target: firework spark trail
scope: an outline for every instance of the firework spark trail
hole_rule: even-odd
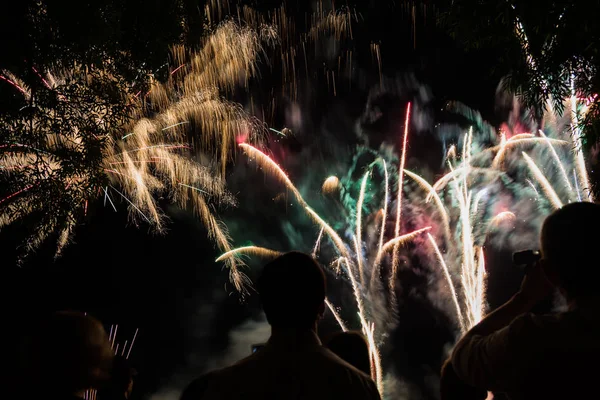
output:
[[[462,187],[463,191],[463,198],[467,200],[470,195],[468,191],[468,177],[471,166],[472,142],[472,137],[473,131],[472,126],[469,130],[467,135],[465,135],[463,146],[463,165],[464,163],[466,173],[463,176],[463,183]],[[469,202],[465,200],[465,204],[468,206]]]
[[[361,293],[360,289],[355,277],[355,273],[352,267],[352,262],[348,259],[342,257],[342,260],[346,265],[348,273],[347,274],[350,280],[354,296],[357,306],[358,310],[358,314],[360,318],[363,329],[369,325],[366,322],[366,314],[363,297]]]
[[[556,209],[562,208],[563,204],[558,196],[554,190],[552,186],[542,172],[531,158],[527,153],[523,152],[522,154],[527,164],[533,175],[538,182],[541,186],[544,192],[552,205]]]
[[[535,193],[537,197],[538,199],[539,197],[539,193],[537,189],[531,180],[527,179],[526,180],[527,184],[532,188]]]
[[[475,220],[475,218],[479,216],[479,204],[480,204],[483,197],[484,196],[488,194],[488,190],[489,189],[485,188],[483,189],[478,191],[474,198],[473,205],[472,219]]]
[[[403,180],[408,138],[411,103],[409,102],[407,106],[404,130],[402,153],[399,167],[396,211],[395,236],[399,236],[401,228],[402,197],[403,191]],[[390,276],[389,286],[392,299],[392,301],[395,301],[395,294],[396,276],[399,264],[399,245],[397,245],[393,251],[392,272]]]
[[[357,273],[357,278],[360,282],[361,285],[364,285],[364,273],[362,256],[361,245],[357,239],[355,235],[352,239],[353,241],[356,257],[356,261],[358,266]]]
[[[579,190],[577,175],[576,170],[573,170],[574,179],[575,185],[575,189],[578,197],[578,201],[580,202],[582,201],[580,189]],[[535,191],[535,186],[534,189]],[[537,189],[536,192],[537,194]]]
[[[202,196],[198,196],[198,213],[205,226],[208,228],[209,238],[215,241],[219,249],[224,252],[228,252],[232,250],[229,235],[226,226],[214,216],[209,207]],[[248,288],[252,287],[251,282],[247,275],[242,272],[239,267],[244,265],[233,257],[227,257],[225,262],[229,270],[229,277],[235,288],[243,297],[249,293]]]
[[[346,259],[348,264],[350,264],[351,257],[348,251],[346,246],[341,238],[330,225],[325,222],[319,215],[308,206],[305,206],[305,209],[310,217],[321,227],[330,238],[334,244],[341,256]]]
[[[461,283],[465,297],[466,313],[469,328],[475,325],[478,321],[477,316],[478,316],[476,283],[477,273],[473,252],[474,246],[473,234],[471,222],[471,202],[472,194],[467,188],[466,173],[465,178],[459,181],[455,175],[453,179],[455,196],[459,204],[461,227],[461,237],[462,249],[461,254],[462,258],[461,263]],[[463,164],[469,161],[465,155],[469,150],[467,137],[465,137],[463,149]],[[452,170],[452,164],[448,165]],[[464,165],[466,169],[470,166]]]
[[[123,194],[112,186],[111,184],[110,187],[114,190],[136,210],[149,224],[152,224],[152,221],[143,213],[139,207],[138,207],[130,200]]]
[[[345,257],[338,257],[337,259],[330,263],[330,266],[335,266],[334,271],[337,275],[341,274],[343,269],[342,266],[344,258]]]
[[[28,185],[28,186],[13,193],[0,200],[0,204],[13,198],[17,196],[22,193],[26,192],[32,188],[33,188],[33,185]]]
[[[384,172],[384,204],[378,245],[378,249],[375,261],[372,267],[370,282],[370,290],[374,290],[374,285],[379,274],[380,268],[380,261],[383,256],[383,249],[387,219],[389,198],[389,179],[387,165],[384,159],[381,159]]]
[[[433,187],[424,179],[420,176],[408,170],[404,169],[404,171],[407,175],[418,183],[420,187],[427,191],[428,195],[426,196],[430,196],[433,198],[443,223],[444,229],[444,234],[447,241],[449,241],[451,238],[450,226],[448,213],[444,205],[439,196]]]
[[[466,296],[465,297],[467,309],[467,318],[469,322],[469,327],[473,326],[478,322],[477,315],[477,305],[475,277],[476,272],[476,268],[474,264],[473,253],[473,243],[472,228],[470,222],[470,214],[468,211],[468,199],[462,199],[461,204],[461,217],[462,235],[461,233],[463,247],[462,260],[462,271],[461,275],[463,287]]]
[[[374,325],[368,323],[365,318],[364,315],[359,312],[358,315],[360,319],[362,327],[363,333],[366,335],[369,346],[371,359],[372,358],[375,369],[372,373],[373,378],[377,385],[379,393],[383,394],[384,392],[383,375],[381,367],[381,358],[378,346],[374,337]]]
[[[68,244],[75,226],[76,224],[76,218],[71,214],[65,223],[65,226],[60,233],[57,242],[55,257],[56,258],[60,257],[65,246]]]
[[[593,197],[589,179],[582,150],[581,131],[579,124],[579,114],[577,108],[577,99],[575,85],[575,77],[572,72],[570,75],[570,81],[571,97],[570,101],[571,105],[571,125],[572,135],[574,142],[574,150],[576,161],[576,169],[579,180],[578,186],[584,191],[588,201],[593,201]]]
[[[179,183],[180,186],[186,187],[193,190],[201,193],[206,194],[208,195],[209,193],[196,187],[182,183]]]
[[[490,224],[491,225],[497,224],[508,220],[513,220],[516,218],[515,214],[509,211],[504,211],[499,213],[491,219]]]
[[[136,339],[138,333],[138,329],[136,329],[134,336],[131,343],[127,354],[126,359],[129,359],[130,354]]]
[[[319,251],[323,235],[324,229],[325,228],[321,228],[319,232],[318,236],[313,249],[312,254],[311,252],[312,257],[316,259],[317,257],[317,252]]]
[[[477,267],[476,274],[477,278],[476,283],[476,293],[475,297],[476,301],[475,303],[474,322],[477,323],[482,320],[485,314],[485,301],[486,297],[485,290],[486,290],[485,283],[486,272],[485,267],[485,259],[483,249],[482,247],[478,247],[477,250],[478,255],[477,258]]]
[[[356,211],[356,233],[355,240],[356,258],[358,263],[359,273],[359,279],[362,285],[364,283],[364,279],[363,260],[362,251],[361,247],[363,242],[362,235],[362,211],[367,183],[370,172],[366,172],[362,180],[361,185]]]
[[[183,125],[188,124],[190,123],[187,121],[183,121],[165,127],[160,130],[165,131],[172,128]]]
[[[384,244],[382,249],[382,253],[386,253],[386,252],[396,248],[396,247],[406,243],[425,232],[431,230],[431,227],[425,227],[403,235],[397,237],[390,240]]]
[[[454,144],[452,144],[449,148],[446,154],[446,160],[448,161],[455,160],[457,155],[456,152],[456,145]]]
[[[566,172],[565,168],[558,155],[552,143],[540,128],[539,133],[546,142],[557,165],[563,177],[569,191],[571,193],[573,189],[568,176]]]
[[[253,146],[242,142],[239,146],[249,157],[255,159],[260,166],[284,183],[287,188],[293,193],[297,200],[303,207],[308,207],[302,196],[286,174],[276,162],[275,162],[268,156]]]
[[[116,339],[117,332],[118,328],[118,323],[115,327],[115,331],[114,329],[113,334],[111,345],[111,349],[112,349],[115,343]]]
[[[578,186],[582,192],[583,191],[587,201],[593,202],[594,199],[587,171],[585,164],[585,161],[581,147],[582,146],[580,137],[578,136],[576,140],[575,146],[579,146],[579,148],[576,147],[574,150],[576,157],[576,166],[577,176],[579,180]]]
[[[536,144],[536,143],[545,142],[549,144],[566,145],[570,143],[564,140],[556,139],[534,137],[530,137],[515,139],[518,135],[515,135],[510,139],[498,146],[491,147],[485,150],[482,154],[490,152],[498,151],[496,155],[492,164],[492,168],[499,168],[504,160],[508,150],[517,145]]]
[[[433,248],[436,255],[441,266],[448,284],[454,304],[456,310],[456,314],[459,321],[460,326],[463,333],[467,331],[467,328],[465,324],[461,309],[455,287],[453,282],[447,265],[443,257],[435,240],[431,234],[427,233],[428,240]]]
[[[25,95],[27,100],[31,99],[30,98],[30,94],[29,91],[24,89],[23,85],[18,84],[14,81],[17,80],[16,77],[7,71],[3,71],[1,72],[5,75],[4,77],[1,73],[0,76],[0,80],[3,80],[11,85],[21,92],[24,96]],[[15,77],[13,79],[9,79],[7,76]]]
[[[384,240],[385,234],[385,230],[387,218],[388,205],[389,201],[389,179],[387,166],[386,161],[382,159],[384,171],[384,187],[385,191],[384,198],[384,206],[383,210],[382,221],[380,230],[379,247],[380,251],[383,247]]]
[[[44,84],[47,87],[45,88],[51,89],[51,86],[46,79],[43,78],[35,67],[32,67],[32,69],[36,74],[39,78]]]
[[[344,332],[348,331],[348,329],[338,312],[337,312],[335,308],[330,301],[326,298],[325,303],[329,309],[336,320],[340,327]]]
[[[215,261],[218,262],[222,261],[228,258],[237,257],[241,254],[252,256],[257,256],[263,258],[275,258],[281,255],[283,253],[266,248],[254,246],[246,246],[233,249],[225,253],[218,257]]]
[[[431,186],[434,192],[440,191],[446,187],[448,183],[449,183],[458,176],[462,174],[462,176],[472,174],[491,175],[498,176],[504,173],[501,171],[490,168],[468,167],[459,167],[457,168],[453,168],[439,179]],[[433,192],[429,192],[425,200],[427,202],[431,201],[433,196]]]
[[[517,142],[534,138],[539,140],[539,138],[535,138],[535,135],[532,133],[521,133],[513,135],[509,140],[508,138],[507,143],[516,142]]]
[[[464,163],[466,164],[467,168],[471,168],[472,151],[473,137],[473,129],[472,125],[469,129],[468,133],[465,138],[464,143]]]

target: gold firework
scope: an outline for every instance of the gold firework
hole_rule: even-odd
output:
[[[232,154],[237,140],[252,141],[259,139],[262,126],[244,112],[240,105],[226,100],[224,96],[238,85],[245,85],[255,73],[260,44],[255,33],[229,22],[221,25],[207,38],[198,52],[190,52],[180,47],[173,50],[175,60],[180,64],[172,69],[167,83],[153,82],[146,93],[135,92],[127,82],[107,70],[77,66],[39,77],[44,87],[34,89],[9,72],[2,72],[2,80],[13,86],[23,99],[24,107],[17,116],[5,116],[2,120],[2,141],[0,145],[0,173],[10,189],[0,200],[0,228],[24,218],[38,218],[37,227],[27,241],[27,252],[32,251],[52,235],[57,235],[57,256],[70,240],[77,222],[86,214],[89,203],[103,197],[106,205],[116,209],[117,198],[127,204],[132,222],[144,222],[157,232],[164,232],[166,216],[157,203],[160,196],[183,208],[191,208],[206,226],[210,236],[222,251],[231,251],[227,230],[214,214],[214,205],[235,205],[235,199],[225,188],[223,177],[226,164]],[[244,292],[248,280],[231,258],[229,263],[231,279],[237,290]]]

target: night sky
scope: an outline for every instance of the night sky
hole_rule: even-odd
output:
[[[125,204],[118,204],[118,213],[100,202],[91,205],[88,215],[76,231],[74,241],[57,261],[53,260],[52,243],[45,245],[21,267],[16,266],[16,249],[31,225],[25,221],[0,233],[0,259],[3,293],[5,348],[10,360],[17,362],[22,338],[39,316],[52,310],[73,309],[89,312],[107,325],[119,324],[119,339],[131,339],[136,328],[140,330],[131,359],[139,374],[133,398],[146,397],[164,387],[181,387],[182,380],[190,379],[226,351],[230,343],[229,331],[249,321],[261,321],[255,296],[242,303],[227,281],[227,272],[214,262],[218,252],[206,237],[206,231],[190,212],[164,205],[171,220],[166,235],[153,235],[143,223],[138,228],[128,221]],[[495,109],[495,92],[503,72],[494,69],[494,48],[468,54],[438,26],[431,16],[416,19],[416,28],[399,2],[372,2],[358,6],[362,19],[354,28],[354,46],[359,49],[358,64],[367,82],[363,89],[340,94],[340,98],[333,100],[327,92],[310,113],[312,126],[324,125],[339,106],[344,105],[349,125],[362,114],[368,87],[378,80],[377,66],[370,61],[369,42],[381,43],[384,75],[392,77],[413,75],[418,84],[429,87],[434,99],[431,106],[437,122],[449,117],[438,110],[449,100],[459,100],[482,112],[483,117],[494,123],[504,118]],[[437,398],[429,377],[437,374],[445,346],[453,340],[449,317],[420,297],[407,298],[399,310],[399,326],[393,334],[390,357],[398,374],[419,388],[425,399]],[[499,252],[489,261],[490,281],[490,303],[492,307],[501,303],[519,286],[520,272],[505,269],[511,254]],[[442,148],[432,135],[423,134],[411,142],[411,153],[431,164],[440,163]],[[233,177],[231,190],[240,196],[240,203],[271,199],[276,192],[245,194],[239,180]],[[270,230],[272,215],[259,219],[255,217],[244,222],[252,225],[252,232],[264,232],[266,240],[279,234]],[[275,153],[280,145],[286,155],[306,147],[310,133],[302,132],[297,140],[272,145]],[[405,288],[427,285],[427,277],[413,271],[405,271],[400,278]],[[3,63],[20,58],[18,43],[27,44],[29,38],[18,31],[11,39],[10,51]],[[402,111],[412,94],[407,92],[404,97],[398,94],[388,103]],[[221,215],[227,221],[243,217],[234,210],[224,210]],[[288,10],[303,18],[305,10],[295,5]],[[233,170],[245,167],[245,161],[238,159]],[[299,174],[291,163],[289,175]],[[435,9],[431,2],[424,2],[430,11]],[[324,331],[334,329],[333,325],[327,322]]]

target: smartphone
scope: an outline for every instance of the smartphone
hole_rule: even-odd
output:
[[[253,353],[255,353],[264,347],[266,345],[263,343],[259,343],[261,344],[254,344],[251,346],[252,352]]]
[[[513,253],[513,263],[517,266],[523,268],[529,267],[534,264],[541,259],[541,253],[537,250],[524,250]]]

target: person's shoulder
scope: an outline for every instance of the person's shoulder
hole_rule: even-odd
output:
[[[538,315],[530,313],[524,313],[511,322],[509,329],[511,336],[518,336],[525,337],[530,336],[539,338],[539,335],[544,333],[548,334],[558,329],[566,322],[568,325],[568,316],[562,313],[556,314],[550,314]]]
[[[380,400],[381,396],[379,392],[376,384],[371,377],[370,377],[365,374],[361,372],[363,376],[363,381],[362,383],[364,386],[368,395],[368,399],[371,400]]]
[[[219,386],[220,382],[227,382],[236,381],[238,377],[245,376],[248,370],[254,368],[254,356],[249,356],[228,367],[214,370],[203,374],[194,380],[189,384],[181,395],[180,400],[197,400],[212,386]]]
[[[200,399],[207,389],[210,382],[214,375],[217,371],[212,371],[201,375],[195,379],[185,388],[180,397],[180,400],[195,400]]]
[[[374,393],[378,393],[376,386],[371,377],[339,357],[328,349],[324,348],[322,350],[322,354],[326,362],[328,370],[340,378],[345,380],[349,386],[348,389],[353,390],[361,388],[367,392]],[[378,397],[368,397],[369,399],[374,398],[380,398]]]
[[[586,332],[589,330],[577,320],[576,316],[569,313],[562,313],[538,315],[527,313],[516,318],[506,329],[506,339],[510,345],[527,350],[528,353],[545,353],[549,348],[563,347],[566,342],[577,336],[581,336],[582,343],[587,336]]]
[[[263,368],[265,362],[261,362],[261,357],[258,357],[258,354],[252,354],[242,359],[227,367],[214,371],[214,376],[222,377],[227,379],[230,378],[234,378],[239,375],[244,376],[250,373],[254,373],[255,370]]]
[[[356,374],[364,374],[356,368],[325,347],[321,347],[319,350],[319,354],[322,359],[322,363],[328,364],[328,368],[337,371],[341,372],[345,372],[353,375]]]
[[[534,340],[543,337],[544,342],[550,343],[555,347],[562,348],[567,342],[572,347],[588,347],[593,343],[597,343],[597,338],[600,333],[600,321],[596,315],[594,318],[589,318],[579,310],[572,310],[553,314],[528,316],[520,322],[523,331]]]
[[[560,325],[563,318],[562,314],[547,314],[539,315],[531,313],[524,313],[513,320],[509,326],[509,331],[514,334],[525,334],[529,333],[536,334],[540,332],[551,330],[554,326]]]

